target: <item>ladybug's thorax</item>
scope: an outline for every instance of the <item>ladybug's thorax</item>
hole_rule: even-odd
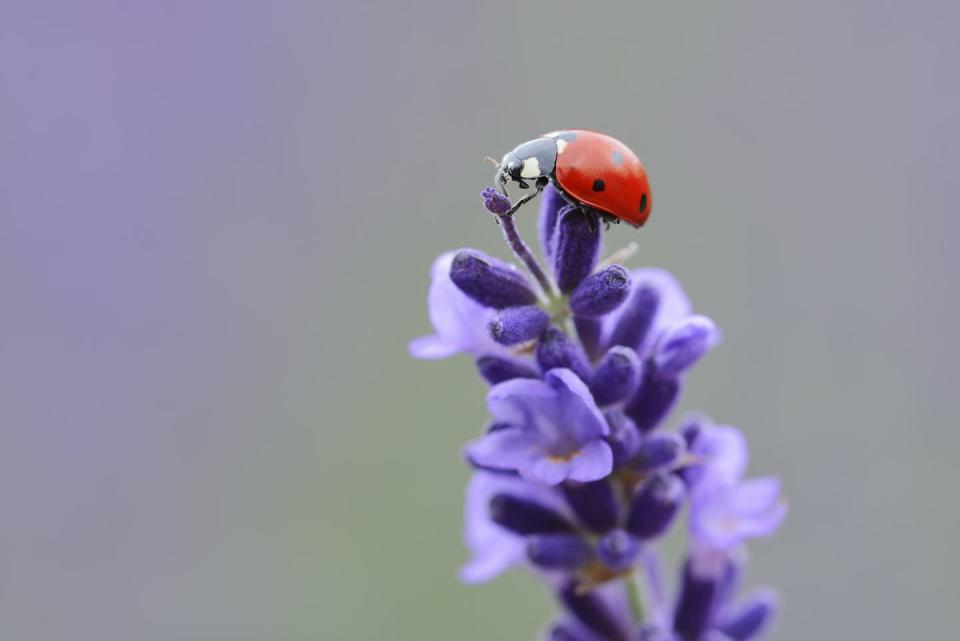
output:
[[[519,183],[522,187],[526,185],[528,181],[535,182],[539,179],[552,177],[556,165],[557,153],[556,141],[549,138],[539,138],[523,143],[504,155],[498,171],[498,180],[502,182],[513,181]]]

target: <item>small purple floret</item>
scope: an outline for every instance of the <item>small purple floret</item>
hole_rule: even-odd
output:
[[[482,190],[481,195],[484,208],[490,213],[499,215],[505,213],[511,208],[512,204],[511,200],[506,196],[502,194],[493,187],[489,187]]]

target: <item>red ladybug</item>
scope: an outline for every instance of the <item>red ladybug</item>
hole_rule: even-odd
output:
[[[584,130],[565,130],[552,132],[518,146],[504,156],[497,170],[496,179],[506,195],[505,185],[510,181],[517,182],[521,189],[527,189],[532,181],[536,191],[517,201],[507,214],[512,214],[522,205],[537,195],[551,181],[567,201],[586,211],[592,210],[617,223],[623,220],[637,227],[642,226],[648,218],[652,205],[648,176],[638,157],[622,142],[605,134]]]

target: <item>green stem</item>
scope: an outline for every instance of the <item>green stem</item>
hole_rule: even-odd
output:
[[[629,599],[631,610],[635,623],[642,624],[645,620],[645,615],[642,596],[639,588],[637,575],[634,571],[626,580]]]

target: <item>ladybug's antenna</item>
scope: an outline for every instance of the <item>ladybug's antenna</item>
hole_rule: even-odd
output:
[[[500,168],[500,163],[493,158],[487,156],[486,155],[485,160],[491,164],[496,168]]]

